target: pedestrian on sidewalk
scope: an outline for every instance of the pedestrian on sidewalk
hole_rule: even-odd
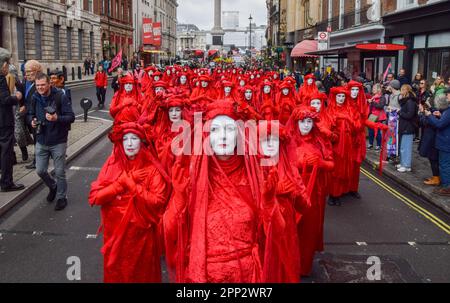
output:
[[[39,176],[49,188],[49,193],[47,197],[47,202],[52,202],[56,197],[57,201],[55,207],[56,212],[63,209],[67,206],[67,184],[65,171],[68,134],[70,126],[74,121],[75,117],[70,100],[66,96],[62,91],[51,87],[49,76],[43,73],[36,74],[36,91],[33,97],[33,103],[28,112],[27,121],[36,131],[36,171]],[[49,158],[53,159],[55,170],[56,180],[51,177],[48,172]]]
[[[123,76],[123,69],[119,67],[117,70],[117,75],[113,77],[111,84],[111,86],[115,94],[120,88],[120,80]]]
[[[84,61],[84,67],[85,73],[84,71],[85,76],[88,76],[90,73],[90,62],[89,58],[86,58]]]
[[[90,69],[91,75],[94,75],[95,65],[95,61],[96,60],[92,59],[90,61]]]
[[[14,135],[15,125],[15,121],[13,109],[23,97],[22,92],[16,91],[15,93],[10,91],[7,83],[6,76],[9,72],[9,65],[11,57],[11,53],[7,50],[3,48],[0,48],[0,162],[1,170],[0,187],[2,192],[17,191],[26,188],[21,184],[14,184],[13,179],[13,159],[15,139]]]
[[[104,108],[104,105],[106,96],[107,82],[107,75],[105,71],[104,70],[103,66],[100,65],[96,74],[95,73],[95,78],[94,78],[96,86],[96,93],[98,101],[98,108]]]
[[[65,80],[64,75],[62,71],[55,70],[49,73],[51,86],[56,88],[62,91],[70,101],[72,101],[71,96],[71,92],[70,88],[65,87]]]
[[[428,158],[431,168],[432,172],[432,176],[424,181],[424,184],[434,186],[440,186],[439,160],[439,151],[435,148],[436,138],[436,128],[429,123],[425,111],[435,112],[438,109],[430,107],[427,103],[423,104],[419,104],[419,124],[422,129],[422,135],[421,140],[419,144],[419,152],[420,156]]]
[[[388,94],[388,101],[386,109],[389,129],[388,134],[388,145],[387,150],[388,160],[392,161],[394,164],[398,164],[399,145],[400,147],[399,140],[400,137],[398,131],[398,112],[400,109],[399,99],[400,97],[400,82],[397,80],[391,80],[388,84],[386,89]],[[393,74],[388,74],[388,79],[393,78]]]
[[[416,96],[413,91],[411,85],[406,84],[401,87],[401,93],[400,104],[401,108],[398,112],[399,118],[399,127],[398,132],[400,139],[400,163],[397,167],[398,172],[410,172],[412,163],[412,152],[413,140],[417,123],[417,117],[418,109],[416,101]]]
[[[386,122],[386,114],[384,108],[386,105],[386,101],[384,95],[382,95],[382,90],[380,84],[377,83],[373,86],[372,91],[373,95],[371,99],[368,99],[369,105],[369,119],[373,122],[377,122],[385,124]],[[368,149],[372,149],[375,137],[375,130],[369,127],[368,129],[369,135],[369,144]],[[378,131],[376,141],[377,139],[377,145],[375,149],[380,151],[382,138],[381,131]]]
[[[449,108],[450,96],[450,87],[445,90],[446,98],[442,97],[438,98],[436,103],[439,111],[430,112],[428,109],[425,113],[428,122],[437,129],[436,142],[436,147],[439,151],[439,165],[441,184],[442,188],[435,189],[435,193],[442,196],[450,196],[450,112]]]
[[[36,60],[28,60],[25,66],[25,70],[26,80],[24,84],[25,90],[25,105],[28,111],[33,101],[33,96],[36,90],[35,85],[35,77],[38,72],[43,72],[43,66]],[[30,132],[33,138],[34,144],[36,144],[36,136],[35,131],[30,124],[27,124]],[[26,166],[24,166],[28,169],[36,169],[36,160],[33,156],[33,162]]]

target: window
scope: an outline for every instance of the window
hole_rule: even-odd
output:
[[[331,26],[331,20],[333,16],[332,17],[333,9],[333,0],[328,0],[328,25]]]
[[[88,10],[89,12],[93,12],[93,0],[88,0]]]
[[[68,60],[72,60],[72,28],[67,27],[67,58]]]
[[[119,4],[117,0],[116,1],[115,16],[113,16],[117,19],[120,19],[120,17]]]
[[[343,29],[344,27],[344,18],[345,8],[345,4],[344,0],[340,0],[339,9],[339,29]]]
[[[125,21],[126,18],[125,17],[124,5],[122,2],[121,7],[121,20]]]
[[[82,60],[83,52],[83,30],[79,29],[78,32],[78,59],[81,60]]]
[[[90,56],[93,57],[94,57],[94,33],[92,32],[90,32]]]
[[[355,0],[355,25],[360,25],[361,19],[361,0]]]
[[[55,60],[59,60],[60,58],[60,25],[54,25],[54,54]]]
[[[17,39],[18,55],[18,59],[20,60],[24,60],[25,58],[25,32],[24,19],[20,18],[17,18]]]
[[[411,8],[417,6],[418,6],[418,0],[397,0],[397,10],[401,10]]]
[[[35,21],[35,40],[36,58],[37,60],[41,60],[42,58],[42,22],[38,21]]]

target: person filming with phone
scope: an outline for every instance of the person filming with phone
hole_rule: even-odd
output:
[[[52,202],[57,199],[55,210],[63,210],[67,205],[67,184],[65,172],[67,141],[71,123],[74,123],[75,118],[70,99],[60,90],[51,87],[49,75],[39,72],[36,76],[35,82],[36,90],[33,96],[33,101],[28,112],[27,119],[28,123],[36,130],[36,172],[49,189],[49,193],[47,197],[47,202]],[[54,162],[56,180],[51,177],[48,172],[49,160],[51,156]]]

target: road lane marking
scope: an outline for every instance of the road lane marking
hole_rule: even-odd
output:
[[[87,118],[91,119],[104,121],[109,122],[113,122],[113,120],[101,118],[99,117],[90,116]]]
[[[84,113],[78,115],[76,115],[75,118],[81,117],[84,116]],[[89,114],[96,111],[97,110],[90,110],[92,111],[88,111],[88,115]]]
[[[86,239],[96,239],[97,237],[97,235],[95,234],[87,234],[86,237]]]
[[[68,169],[70,170],[79,171],[100,171],[101,169],[102,168],[92,167],[84,167],[72,166]]]
[[[426,218],[434,224],[445,232],[450,235],[450,226],[434,215],[425,209],[421,207],[408,198],[403,195],[379,179],[363,168],[361,168],[361,172],[370,179],[381,187],[383,188],[401,201]]]
[[[367,243],[365,242],[357,242],[355,243],[359,246],[367,246]]]

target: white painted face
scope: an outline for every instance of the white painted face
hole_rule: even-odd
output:
[[[313,99],[312,101],[311,99],[310,106],[315,108],[317,112],[320,112],[322,103],[320,99]]]
[[[180,82],[182,85],[186,84],[187,80],[187,77],[183,75],[180,77]]]
[[[259,74],[255,77],[260,78],[262,76]]]
[[[156,86],[155,91],[156,94],[160,93],[164,93],[165,91],[166,90],[162,87],[157,87]]]
[[[211,123],[210,140],[211,147],[214,152],[214,154],[220,156],[233,155],[237,142],[237,126],[235,120],[225,115],[219,115],[213,119]]]
[[[201,81],[201,85],[204,89],[205,88],[208,86],[208,82],[206,81]]]
[[[170,75],[171,73],[171,71],[169,70],[167,70],[167,75]]]
[[[170,107],[168,112],[170,121],[174,123],[180,121],[181,119],[181,115],[182,111],[180,107]]]
[[[156,82],[160,80],[160,77],[159,76],[155,76],[154,79],[155,83]]]
[[[282,89],[282,91],[283,95],[287,96],[289,93],[289,88],[286,88]]]
[[[276,74],[274,74],[273,77],[275,79],[277,79],[278,75]]]
[[[312,85],[313,81],[314,80],[310,78],[310,79],[307,80],[307,83],[308,85]]]
[[[247,91],[246,89],[244,96],[245,94],[245,99],[247,100],[251,100],[252,98],[253,91],[252,93],[252,91],[248,89]]]
[[[236,70],[233,70],[233,74],[236,74]]]
[[[175,73],[176,71],[174,67],[172,70],[172,73]]]
[[[275,157],[279,152],[279,148],[280,144],[279,137],[271,135],[270,135],[265,138],[266,139],[260,141],[260,144],[262,152],[264,156],[273,157]]]
[[[240,85],[241,87],[245,86],[245,81],[243,80],[240,81]]]
[[[129,83],[125,83],[124,86],[124,90],[128,93],[130,93],[133,89],[133,84]]]
[[[305,118],[307,119],[300,120],[298,121],[298,125],[300,132],[303,136],[308,135],[311,131],[313,127],[314,123],[314,121],[310,118]]]
[[[153,70],[150,70],[148,73],[149,76],[151,77],[153,74],[154,73]]]
[[[351,90],[351,97],[352,99],[356,99],[358,97],[359,91],[360,89],[357,87],[352,87]]]
[[[139,153],[141,145],[141,140],[138,136],[133,133],[128,133],[123,136],[123,145],[124,151],[127,157],[131,159],[132,159]]]
[[[337,105],[342,106],[345,102],[346,95],[344,94],[337,94],[336,97],[336,101]]]
[[[269,85],[265,85],[263,90],[265,94],[269,94],[271,91],[271,87]]]
[[[230,94],[230,93],[232,89],[232,88],[227,86],[227,87],[224,88],[225,94],[228,94],[226,95]]]
[[[254,74],[253,76],[252,74],[250,78],[253,80],[255,78]]]

